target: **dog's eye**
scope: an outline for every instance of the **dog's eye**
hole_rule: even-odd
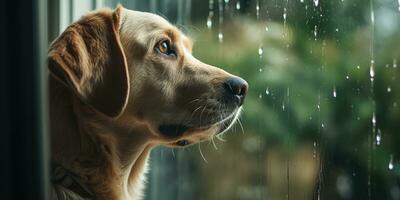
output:
[[[167,40],[163,40],[165,41],[161,41],[156,47],[156,50],[160,53],[164,54],[168,56],[176,56],[176,54],[175,50],[172,49],[169,41]]]

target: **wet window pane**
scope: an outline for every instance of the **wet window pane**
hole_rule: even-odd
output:
[[[192,199],[217,200],[294,199],[298,200],[317,199],[335,200],[340,199],[400,199],[400,106],[400,75],[398,65],[400,61],[400,1],[396,0],[236,0],[150,0],[122,1],[98,1],[95,7],[109,6],[113,7],[119,3],[130,9],[152,12],[163,15],[195,40],[193,54],[202,61],[222,68],[247,80],[250,86],[240,121],[227,133],[212,140],[183,149],[157,148],[152,152],[146,194],[147,200],[181,200]]]

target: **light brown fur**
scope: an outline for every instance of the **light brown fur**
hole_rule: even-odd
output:
[[[239,113],[240,107],[229,108],[217,100],[220,96],[223,80],[233,76],[222,70],[200,62],[191,55],[192,42],[177,29],[161,17],[151,14],[128,10],[119,6],[115,11],[103,10],[90,13],[68,27],[61,36],[54,41],[49,50],[49,69],[51,73],[49,78],[52,160],[67,170],[77,175],[81,181],[93,191],[95,199],[119,200],[132,199],[141,199],[148,156],[152,148],[158,145],[176,147],[178,141],[184,140],[191,144],[206,140],[218,132],[227,119],[232,124]],[[162,39],[169,39],[179,53],[176,59],[167,58],[154,51],[154,47]],[[180,124],[192,127],[180,135],[169,135],[161,134],[157,127],[163,124]]]

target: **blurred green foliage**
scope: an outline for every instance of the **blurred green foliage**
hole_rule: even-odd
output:
[[[241,1],[241,11],[234,10],[235,2],[230,2],[226,10],[223,27],[218,25],[218,15],[214,17],[213,30],[207,30],[205,24],[207,10],[198,10],[196,14],[204,16],[194,25],[202,29],[194,31],[195,41],[194,55],[209,63],[223,68],[248,80],[250,87],[250,91],[246,101],[244,114],[242,119],[246,133],[259,135],[265,147],[278,146],[285,151],[294,152],[301,146],[305,144],[312,146],[321,154],[322,170],[319,176],[321,184],[321,199],[369,199],[395,199],[400,197],[396,192],[399,187],[399,175],[398,163],[400,134],[400,109],[397,103],[400,101],[399,70],[396,66],[400,56],[400,14],[394,1],[372,1],[375,24],[371,23],[371,11],[370,2],[363,0],[321,1],[316,8],[313,1],[259,1],[262,13],[258,19],[255,15],[257,1]],[[336,182],[341,173],[350,178],[351,195],[339,192]],[[217,36],[219,29],[224,33],[224,42],[219,44]],[[387,169],[392,157],[394,165],[394,170]],[[374,77],[371,82],[371,62],[373,62]],[[375,114],[376,126],[372,123]],[[263,54],[258,55],[260,47]],[[287,17],[284,21],[284,12]]]
[[[204,62],[220,67],[247,80],[250,86],[242,117],[243,133],[239,125],[224,137],[228,142],[209,142],[183,150],[172,151],[168,149],[160,148],[153,152],[147,199],[204,199],[208,200],[237,199],[330,199],[400,199],[400,133],[400,74],[397,65],[400,60],[400,12],[397,0],[319,0],[317,7],[314,0],[217,0],[209,1],[199,0],[185,1],[185,5],[190,5],[191,9],[182,11],[184,0],[153,0],[149,1],[121,1],[127,8],[132,3],[132,8],[147,11],[152,7],[159,13],[178,23],[191,21],[191,25],[177,23],[195,42],[193,54]],[[211,30],[206,25],[210,3],[213,13]],[[223,43],[218,42],[218,32],[223,33]],[[374,78],[371,82],[371,61],[373,65]],[[257,3],[260,7],[260,16],[256,15]],[[391,162],[394,169],[388,169]],[[222,14],[218,9],[223,5]],[[239,3],[241,9],[235,9]]]

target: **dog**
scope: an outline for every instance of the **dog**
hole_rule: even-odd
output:
[[[172,147],[183,147],[200,142],[227,131],[239,116],[248,88],[246,81],[219,68],[205,64],[192,56],[192,41],[162,17],[150,13],[128,10],[119,5],[115,10],[104,9],[91,12],[69,26],[50,46],[48,54],[49,82],[49,97],[52,173],[52,199],[66,199],[133,200],[142,199],[148,157],[152,148],[161,145]]]

